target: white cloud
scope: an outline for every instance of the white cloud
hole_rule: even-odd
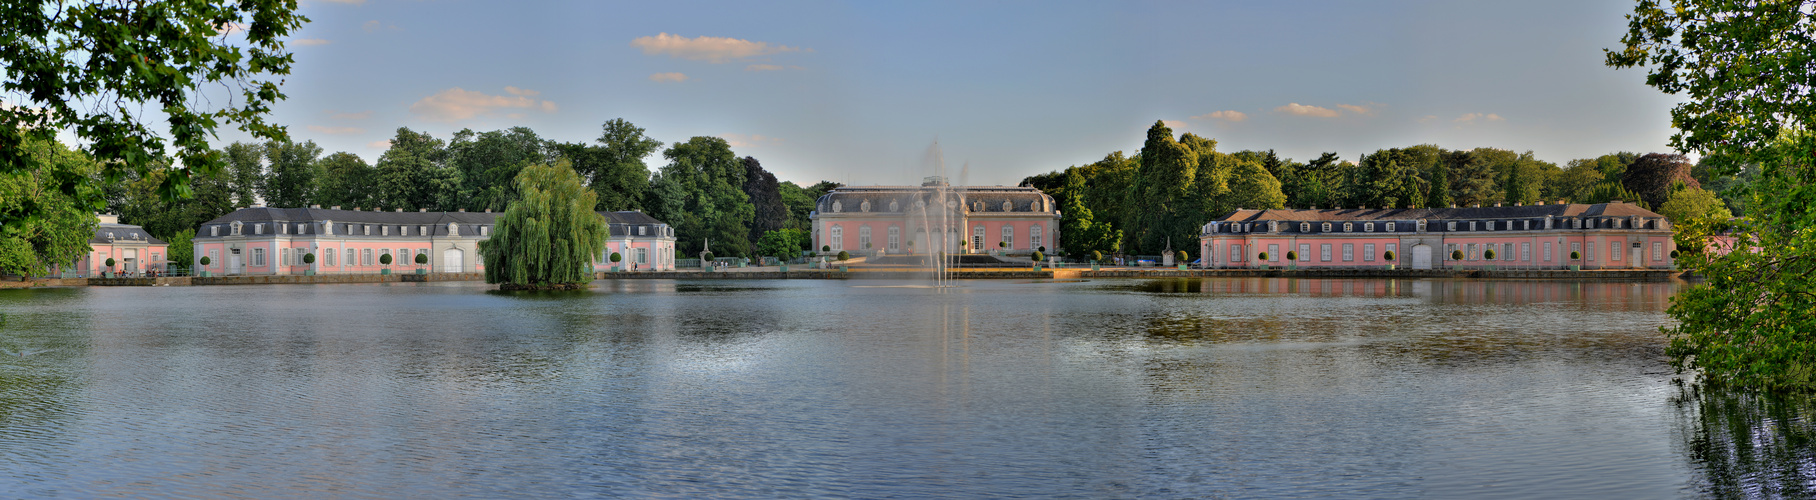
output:
[[[491,114],[500,110],[521,108],[526,109],[538,109],[551,113],[556,110],[555,104],[549,101],[540,101],[521,95],[511,96],[491,95],[476,91],[469,91],[455,87],[424,98],[411,105],[410,112],[431,120],[450,122],[468,119],[481,114]]]
[[[1317,106],[1301,105],[1297,103],[1290,103],[1287,105],[1278,107],[1273,110],[1277,112],[1303,116],[1326,117],[1335,117],[1339,116],[1338,111]]]
[[[296,39],[291,41],[293,43],[300,46],[317,46],[330,44],[331,41],[324,39]]]
[[[656,82],[682,82],[690,79],[687,75],[677,72],[667,72],[665,73],[657,73],[649,76],[649,80]]]
[[[748,66],[744,69],[747,71],[777,71],[785,69],[783,66],[771,64],[753,64]]]
[[[1486,114],[1480,113],[1466,113],[1452,121],[1461,124],[1472,124],[1479,120],[1486,122],[1497,122],[1504,121],[1504,118],[1496,114],[1490,113]]]
[[[1182,121],[1174,120],[1161,120],[1166,127],[1177,130],[1182,129],[1187,126],[1186,122]]]
[[[374,33],[383,29],[394,31],[402,31],[402,29],[393,24],[389,25],[384,24],[376,20],[371,20],[363,23],[362,28],[369,33]]]
[[[1373,115],[1379,106],[1378,104],[1374,107],[1358,105],[1342,104],[1338,104],[1337,107],[1344,110],[1357,114],[1364,115]]]
[[[764,136],[759,134],[721,134],[720,137],[726,140],[728,144],[734,147],[758,147],[769,145],[780,144],[784,140],[780,138]]]
[[[1247,114],[1233,110],[1223,110],[1201,115],[1190,117],[1196,120],[1206,120],[1211,119],[1222,120],[1230,122],[1240,122],[1247,119]]]
[[[386,149],[390,148],[391,144],[391,140],[382,140],[371,142],[366,144],[367,147],[371,149]]]
[[[309,131],[331,135],[339,135],[360,134],[365,132],[364,128],[352,127],[336,127],[313,125],[308,125],[307,128]]]
[[[712,63],[723,63],[735,59],[786,52],[798,52],[799,48],[731,38],[703,36],[692,38],[664,33],[656,35],[640,37],[633,40],[630,45],[640,48],[646,55],[666,54],[671,57],[692,60],[703,60]]]
[[[356,113],[350,113],[330,112],[330,117],[337,120],[363,120],[369,118],[373,111],[368,110]]]
[[[505,91],[513,95],[526,96],[531,97],[539,95],[539,91],[518,88],[513,86],[506,86]]]

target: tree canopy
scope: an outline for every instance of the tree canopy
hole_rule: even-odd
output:
[[[538,164],[523,168],[514,181],[519,196],[497,220],[490,238],[480,241],[479,248],[486,267],[485,274],[487,283],[501,284],[502,289],[577,289],[591,281],[593,265],[603,252],[607,236],[606,221],[593,209],[597,196],[584,186],[578,174],[564,160],[554,165]]]

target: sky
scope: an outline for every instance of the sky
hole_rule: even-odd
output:
[[[524,125],[545,138],[567,142],[594,141],[606,120],[624,118],[666,144],[698,136],[720,136],[782,179],[804,185],[824,180],[856,185],[917,183],[932,172],[931,150],[936,141],[949,176],[972,185],[1014,185],[1024,177],[1093,162],[1116,150],[1135,154],[1155,121],[1219,141],[1219,151],[1269,150],[1302,162],[1331,151],[1350,161],[1375,150],[1429,143],[1452,149],[1491,147],[1526,152],[1556,164],[1618,151],[1667,152],[1670,107],[1680,99],[1644,85],[1644,69],[1614,70],[1603,65],[1603,49],[1619,44],[1633,0],[1146,2],[749,2],[488,2],[453,0],[305,0],[300,11],[311,20],[288,43],[297,60],[271,115],[293,138],[376,161],[399,126],[447,138],[463,128],[485,131]],[[248,137],[230,130],[218,138],[224,143]],[[653,171],[666,163],[658,154],[646,160]]]

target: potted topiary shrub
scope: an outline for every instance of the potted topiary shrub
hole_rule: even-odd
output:
[[[1100,269],[1100,263],[1103,258],[1103,255],[1101,251],[1093,251],[1091,255],[1092,270],[1096,271]]]
[[[1186,251],[1177,251],[1176,262],[1179,270],[1183,271],[1187,270],[1189,265],[1188,260],[1189,256]]]
[[[1496,270],[1496,266],[1492,263],[1497,255],[1494,249],[1490,248],[1485,250],[1483,256],[1486,261],[1491,263],[1486,266],[1489,271]]]
[[[429,260],[427,254],[418,252],[413,259],[417,265],[416,274],[421,275],[426,275],[426,269],[421,266],[428,264]]]
[[[1287,261],[1287,269],[1292,270],[1296,269],[1296,263],[1298,259],[1298,254],[1294,251],[1288,251],[1285,257]]]
[[[1396,260],[1396,253],[1390,250],[1383,253],[1383,259],[1386,263],[1386,269],[1391,270],[1395,269],[1397,261]]]
[[[1265,270],[1269,267],[1267,263],[1269,259],[1269,254],[1266,252],[1261,252],[1258,256],[1257,262],[1259,262],[1260,268]]]
[[[842,262],[850,259],[850,255],[847,251],[839,251],[836,257],[838,261]]]
[[[385,267],[381,269],[381,275],[390,275],[391,271],[388,267],[394,260],[391,254],[387,253],[384,253],[379,256],[379,263]]]
[[[198,259],[200,269],[198,274],[202,277],[209,277],[211,273],[205,268],[210,265],[212,260],[209,256],[204,255]]]
[[[116,259],[109,257],[104,262],[107,271],[103,271],[103,277],[110,278],[114,277],[113,272],[113,268],[116,264]]]
[[[612,272],[618,272],[620,268],[618,264],[622,261],[622,255],[618,252],[614,252],[609,255],[609,259],[612,264],[611,269]]]
[[[999,249],[997,252],[999,255],[1004,254],[1009,245],[1009,241],[999,241]]]
[[[1462,266],[1462,262],[1464,258],[1464,253],[1460,250],[1453,250],[1451,257],[1453,268],[1455,270],[1460,270]]]
[[[1679,250],[1672,250],[1669,252],[1670,262],[1670,269],[1674,271],[1678,269],[1677,260],[1680,254]]]
[[[1031,254],[1031,256],[1034,266],[1034,270],[1038,272],[1042,270],[1042,262],[1045,258],[1044,252],[1037,250]]]
[[[304,276],[312,276],[316,274],[312,266],[316,260],[314,253],[305,253],[302,259],[305,265],[309,267],[304,270]]]
[[[1579,262],[1575,262],[1581,258],[1580,252],[1573,250],[1570,255],[1570,258],[1572,262],[1569,267],[1571,271],[1580,271],[1581,267]]]

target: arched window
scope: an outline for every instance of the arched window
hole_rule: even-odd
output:
[[[1327,233],[1332,231],[1332,223],[1326,222],[1321,224],[1321,232],[1325,232]]]
[[[898,252],[900,249],[900,227],[891,225],[888,229],[888,235],[887,250],[890,252]],[[892,207],[894,204],[892,201]]]
[[[871,229],[869,225],[860,226],[859,235],[859,241],[858,245],[860,250],[868,250],[872,248],[871,241]]]
[[[1343,226],[1343,232],[1353,232],[1354,228],[1354,224],[1346,222]]]
[[[1043,246],[1043,230],[1042,226],[1038,224],[1030,227],[1030,247],[1033,248],[1038,249]]]
[[[1365,223],[1364,228],[1364,232],[1375,232],[1375,223],[1369,222],[1370,223]]]
[[[842,226],[838,225],[833,225],[830,230],[830,246],[833,251],[837,251],[844,250]],[[835,202],[835,209],[837,208],[838,202]]]
[[[1303,233],[1309,233],[1311,227],[1309,222],[1302,222],[1300,226],[1299,231]]]
[[[1001,229],[1001,241],[1007,242],[1006,248],[1011,249],[1015,249],[1014,238],[1014,231],[1012,225],[1004,224]]]

